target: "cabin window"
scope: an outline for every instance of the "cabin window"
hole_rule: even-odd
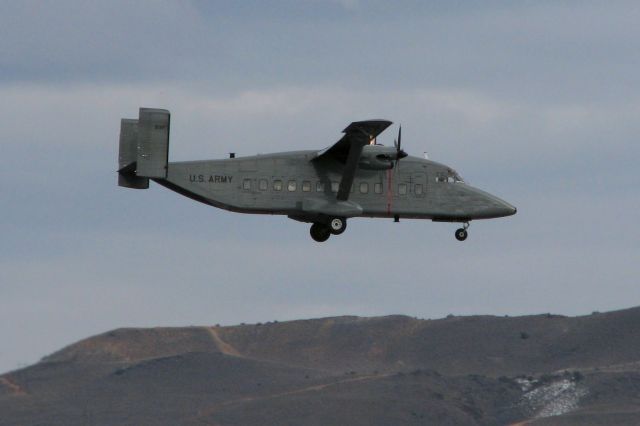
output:
[[[316,185],[316,191],[319,192],[324,192],[325,190],[325,184],[322,182],[317,182]]]
[[[281,191],[283,187],[283,183],[282,180],[275,180],[273,183],[273,187],[274,191]]]
[[[377,194],[381,194],[383,191],[383,187],[382,183],[375,183],[374,186],[374,192]]]
[[[335,193],[337,193],[339,189],[339,183],[334,181],[332,181],[331,184],[331,191]]]
[[[268,188],[268,181],[265,179],[260,179],[259,184],[259,189],[262,191],[266,191]]]
[[[366,182],[362,182],[359,187],[360,191],[360,193],[365,194],[369,192],[369,184]]]
[[[251,179],[244,179],[243,182],[243,189],[246,190],[250,190],[251,188]]]
[[[287,187],[288,191],[293,192],[297,190],[297,182],[294,180],[290,180]]]
[[[446,176],[444,174],[440,173],[439,172],[436,176],[436,182],[441,183],[446,182],[447,180]]]
[[[307,181],[303,181],[302,186],[302,191],[305,192],[310,192],[311,190],[311,182]]]
[[[416,184],[414,188],[415,194],[415,195],[419,195],[423,194],[423,188],[422,184]]]
[[[407,185],[403,183],[402,183],[398,185],[398,194],[401,195],[406,195],[407,193]]]

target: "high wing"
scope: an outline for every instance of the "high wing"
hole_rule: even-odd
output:
[[[342,163],[346,163],[351,146],[357,144],[362,147],[368,144],[388,127],[393,123],[391,121],[383,120],[369,120],[365,121],[353,122],[343,130],[344,135],[340,140],[330,147],[319,152],[316,159],[320,159],[330,157]]]
[[[344,136],[332,146],[318,153],[313,161],[320,161],[323,159],[332,159],[344,164],[344,169],[337,196],[338,201],[345,201],[348,199],[360,156],[365,145],[367,145],[388,127],[393,123],[391,121],[383,120],[368,120],[366,121],[353,122],[343,130]]]

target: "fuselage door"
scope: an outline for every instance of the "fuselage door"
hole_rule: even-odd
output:
[[[416,173],[411,175],[411,189],[412,195],[418,198],[424,198],[427,190],[426,183],[426,173]]]

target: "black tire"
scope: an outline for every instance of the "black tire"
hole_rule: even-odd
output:
[[[456,229],[455,236],[458,241],[464,241],[466,240],[468,235],[467,231],[463,228]]]
[[[343,233],[346,229],[347,225],[347,222],[345,218],[333,217],[329,222],[329,228],[330,232],[334,235],[339,235]]]
[[[326,225],[318,223],[314,223],[310,229],[310,234],[313,240],[317,242],[323,242],[329,239],[331,234],[330,230]]]

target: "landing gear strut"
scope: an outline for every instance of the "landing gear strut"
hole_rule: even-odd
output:
[[[467,229],[469,228],[469,223],[465,222],[462,228],[457,229],[455,233],[455,236],[458,241],[464,241],[467,239],[468,235]]]
[[[331,235],[331,231],[329,227],[321,223],[313,223],[310,229],[310,234],[313,239],[318,242],[323,242],[329,239],[330,235]]]

